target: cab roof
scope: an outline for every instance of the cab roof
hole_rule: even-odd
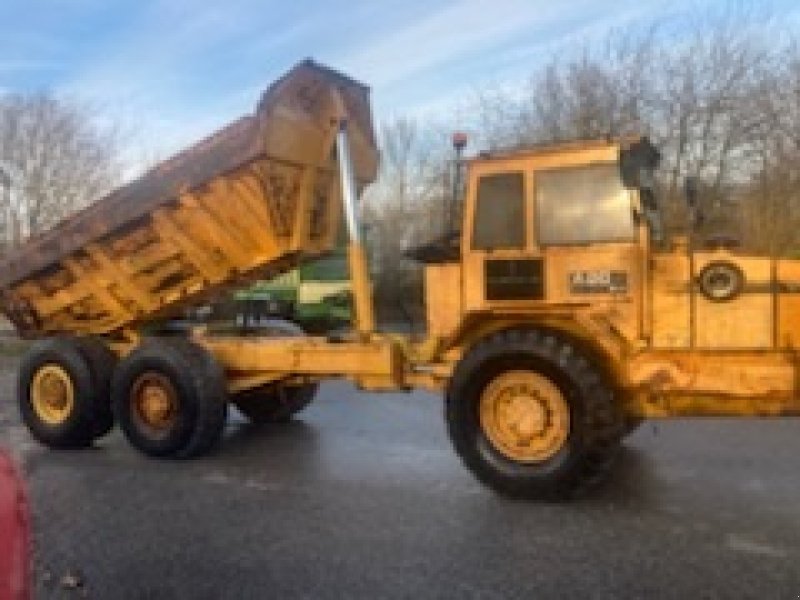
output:
[[[656,153],[658,152],[646,136],[637,134],[626,136],[574,139],[569,140],[535,143],[500,149],[479,152],[476,156],[470,158],[467,162],[482,162],[496,160],[519,159],[538,156],[573,152],[608,147],[617,147],[621,150],[625,150],[633,146],[640,145],[646,146]]]

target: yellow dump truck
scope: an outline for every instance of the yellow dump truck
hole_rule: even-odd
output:
[[[269,88],[252,115],[244,117],[27,244],[0,264],[1,308],[25,337],[38,338],[20,366],[18,400],[23,418],[35,438],[52,447],[86,446],[118,424],[132,445],[152,457],[191,457],[207,451],[220,437],[230,402],[255,421],[285,420],[311,400],[317,381],[341,376],[368,390],[406,390],[418,387],[444,392],[446,422],[453,445],[467,467],[482,481],[502,493],[529,498],[563,499],[607,474],[623,437],[643,418],[696,415],[787,415],[799,413],[800,261],[741,255],[722,243],[706,248],[685,239],[670,240],[656,249],[652,237],[660,235],[658,204],[652,183],[659,156],[647,139],[589,141],[480,155],[468,162],[462,232],[416,251],[425,268],[428,332],[421,339],[376,331],[358,219],[357,196],[375,178],[378,160],[367,87],[313,62],[303,62]],[[288,324],[246,336],[197,327],[181,335],[148,326],[227,289],[287,271],[332,249],[342,217],[347,225],[355,319],[350,335],[308,337]]]

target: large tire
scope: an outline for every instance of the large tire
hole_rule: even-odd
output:
[[[313,401],[317,388],[317,384],[308,384],[300,386],[292,386],[270,385],[240,392],[234,395],[232,402],[253,424],[284,423],[290,421],[293,416],[304,409]]]
[[[625,417],[623,421],[623,431],[622,433],[623,437],[627,437],[631,435],[637,431],[644,423],[645,419],[641,417]]]
[[[18,403],[22,419],[35,439],[51,448],[78,448],[90,446],[95,436],[95,408],[98,404],[97,393],[90,365],[74,338],[52,338],[36,342],[23,358],[19,371],[17,394]]]
[[[110,401],[112,376],[118,360],[116,355],[101,340],[91,337],[73,338],[88,364],[93,383],[95,403],[94,408],[93,438],[98,439],[110,433],[114,426],[114,420]]]
[[[593,360],[565,337],[553,332],[529,329],[516,329],[493,334],[473,347],[459,363],[454,373],[446,397],[446,417],[449,434],[457,452],[468,469],[482,482],[499,492],[508,496],[551,501],[565,500],[590,484],[599,482],[611,467],[622,433],[622,420],[613,389]],[[525,407],[534,405],[537,416],[530,427],[525,424],[525,441],[519,444],[547,445],[545,441],[553,441],[540,457],[517,459],[527,448],[504,447],[492,438],[493,431],[511,431],[522,437],[522,417],[509,429],[487,427],[486,421],[492,419],[501,409],[484,410],[488,395],[489,401],[495,396],[498,408],[503,401],[510,406],[521,397]],[[536,382],[544,391],[510,388],[493,396],[496,385],[515,377]],[[549,405],[545,407],[541,397],[551,397],[563,404],[560,432]]]
[[[253,424],[284,423],[289,422],[293,416],[304,409],[313,401],[318,386],[314,384],[307,384],[299,386],[289,386],[278,383],[263,386],[236,393],[231,400],[238,410],[248,418]],[[260,328],[258,332],[267,337],[300,337],[305,335],[304,331],[297,325],[291,322],[278,319],[271,319]]]
[[[119,363],[112,380],[112,407],[118,423],[131,444],[146,455],[158,457],[190,458],[206,453],[219,441],[224,427],[227,409],[227,390],[223,369],[206,350],[184,338],[150,338]]]

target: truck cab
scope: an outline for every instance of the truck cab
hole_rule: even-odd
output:
[[[452,354],[460,357],[482,337],[509,327],[545,327],[572,337],[600,357],[631,415],[666,416],[681,414],[796,414],[794,350],[800,330],[800,261],[744,253],[726,239],[701,240],[692,232],[666,239],[654,187],[660,154],[646,138],[576,142],[478,156],[468,163],[459,257],[426,265],[429,331],[453,345]]]
[[[469,162],[459,263],[428,265],[428,282],[432,284],[443,277],[457,280],[462,291],[457,312],[452,310],[452,298],[437,296],[436,284],[428,286],[429,326],[439,335],[453,334],[468,314],[530,311],[574,307],[605,307],[612,324],[630,341],[646,338],[644,268],[652,231],[660,232],[658,213],[645,206],[639,183],[653,179],[639,175],[624,180],[621,162],[637,161],[639,172],[655,168],[659,156],[646,139],[638,139],[622,143],[599,141],[546,146],[505,154],[484,154]],[[450,307],[438,308],[449,301]]]

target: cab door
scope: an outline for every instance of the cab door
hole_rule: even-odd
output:
[[[477,174],[470,181],[469,197],[475,200],[467,205],[462,252],[464,267],[464,305],[467,312],[487,308],[509,307],[544,299],[544,265],[539,251],[533,247],[531,232],[531,174],[521,169],[510,168],[503,170],[493,166],[492,172]]]

